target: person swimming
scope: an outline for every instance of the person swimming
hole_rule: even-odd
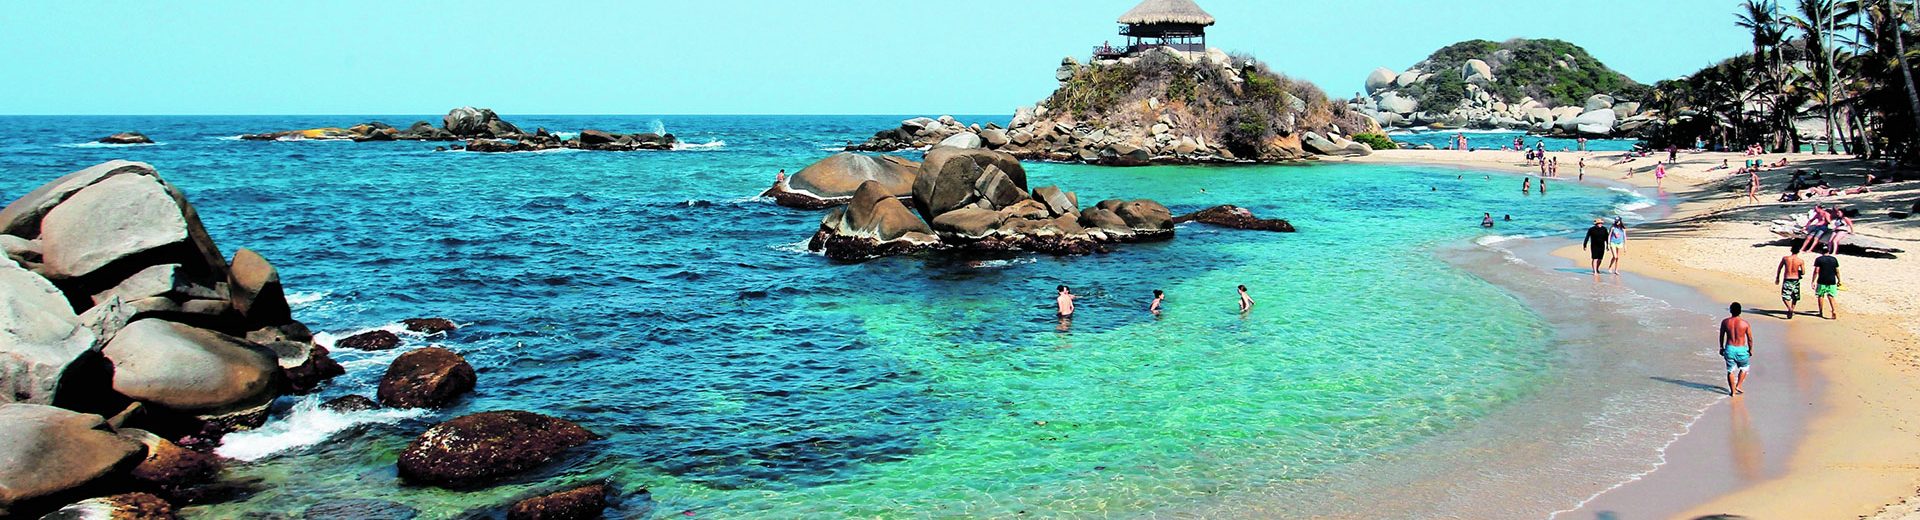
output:
[[[1152,299],[1148,311],[1156,316],[1161,313],[1162,305],[1164,297],[1163,291],[1159,289],[1152,290]]]
[[[1239,295],[1239,300],[1240,312],[1244,314],[1249,312],[1254,305],[1254,301],[1250,296],[1245,285],[1239,285],[1237,288]]]
[[[1483,213],[1483,219],[1480,225],[1484,228],[1493,228],[1495,225],[1494,219],[1491,217],[1490,213]]]

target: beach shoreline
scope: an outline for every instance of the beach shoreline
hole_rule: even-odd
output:
[[[1568,518],[1600,513],[1611,504],[1655,502],[1650,509],[1675,518],[1731,513],[1763,518],[1898,518],[1904,499],[1911,505],[1920,476],[1920,455],[1884,447],[1910,444],[1920,432],[1906,417],[1920,416],[1920,405],[1911,376],[1917,366],[1912,311],[1898,294],[1917,270],[1907,258],[1877,259],[1842,256],[1842,271],[1861,289],[1845,291],[1840,299],[1843,320],[1820,320],[1804,314],[1790,323],[1773,317],[1748,315],[1765,327],[1784,329],[1786,341],[1771,342],[1801,350],[1819,383],[1804,405],[1803,434],[1794,442],[1784,471],[1751,479],[1703,498],[1674,492],[1668,482],[1690,483],[1688,478],[1746,463],[1699,449],[1665,450],[1665,463],[1638,483],[1623,484],[1596,497]],[[1672,212],[1635,226],[1622,272],[1689,287],[1717,301],[1742,301],[1757,309],[1778,309],[1778,289],[1771,282],[1771,267],[1785,249],[1753,245],[1772,241],[1765,222],[1807,209],[1812,204],[1771,202],[1792,170],[1805,167],[1845,177],[1873,166],[1835,156],[1769,154],[1760,157],[1770,163],[1787,156],[1789,167],[1762,172],[1763,197],[1758,204],[1742,204],[1737,192],[1746,182],[1728,177],[1731,171],[1712,169],[1724,160],[1736,164],[1750,157],[1737,153],[1686,152],[1660,187],[1649,171],[1656,158],[1642,158],[1617,165],[1620,152],[1555,152],[1562,160],[1559,180],[1573,182],[1577,172],[1569,160],[1585,156],[1590,182],[1616,182],[1647,190]],[[1383,150],[1351,162],[1463,167],[1519,174],[1538,174],[1517,151]],[[1911,203],[1914,181],[1887,186],[1892,191],[1842,197],[1849,206],[1862,207],[1864,233],[1908,250],[1915,247],[1913,224],[1885,219],[1885,209],[1901,202]],[[1722,400],[1702,415],[1705,428],[1694,428],[1669,446],[1696,447],[1729,430],[1726,417],[1739,398]],[[1579,246],[1562,246],[1552,254],[1575,266],[1585,266]],[[1751,385],[1788,385],[1790,380],[1759,368]],[[1814,302],[1803,300],[1802,313]],[[1624,178],[1630,168],[1638,174]]]

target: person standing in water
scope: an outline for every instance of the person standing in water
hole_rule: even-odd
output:
[[[1493,228],[1495,225],[1494,219],[1491,217],[1490,213],[1483,213],[1483,219],[1480,225],[1484,228]]]
[[[1796,313],[1795,307],[1801,298],[1801,280],[1804,269],[1804,261],[1798,256],[1802,251],[1800,244],[1792,244],[1790,253],[1782,258],[1776,269],[1776,283],[1781,286],[1781,297],[1787,311],[1787,319],[1791,320]]]
[[[1523,180],[1523,185],[1522,190],[1523,194],[1531,193],[1532,188],[1531,181],[1531,177],[1528,177]]]
[[[1066,320],[1071,318],[1074,312],[1074,300],[1076,296],[1070,292],[1069,286],[1059,285],[1057,288],[1058,293],[1056,298],[1057,310],[1057,317],[1062,320]]]
[[[1239,295],[1239,301],[1240,311],[1242,314],[1249,313],[1255,302],[1250,296],[1245,285],[1239,285],[1237,288]]]
[[[1604,258],[1605,258],[1609,233],[1605,226],[1603,219],[1597,218],[1593,220],[1593,226],[1588,229],[1582,247],[1590,252],[1592,273],[1597,277],[1601,272],[1601,265]]]
[[[1607,248],[1611,256],[1609,263],[1609,270],[1612,274],[1619,275],[1618,266],[1622,256],[1627,233],[1626,227],[1622,218],[1616,218],[1608,232]]]
[[[1816,283],[1815,295],[1820,317],[1825,318],[1827,309],[1831,308],[1833,312],[1832,319],[1838,320],[1838,313],[1837,304],[1834,300],[1840,283],[1840,278],[1838,269],[1839,263],[1836,257],[1832,256],[1833,247],[1823,245],[1815,249],[1822,254],[1814,261],[1813,273]]]
[[[1744,393],[1743,387],[1749,373],[1754,336],[1749,323],[1740,317],[1743,308],[1737,301],[1729,306],[1730,317],[1723,320],[1720,324],[1720,344],[1719,351],[1724,360],[1727,371],[1728,391],[1730,396]]]
[[[1539,194],[1545,195],[1547,191],[1547,178],[1541,178],[1542,182],[1540,183],[1539,190]]]
[[[1156,316],[1160,315],[1164,296],[1163,290],[1156,289],[1152,291],[1152,299],[1148,310],[1154,315]]]

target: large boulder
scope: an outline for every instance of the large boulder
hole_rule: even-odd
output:
[[[103,163],[69,174],[39,187],[0,210],[0,232],[29,239],[37,238],[40,233],[41,221],[49,211],[83,189],[101,181],[125,174],[151,176],[156,175],[155,170],[146,163],[118,160]]]
[[[941,213],[968,206],[981,199],[982,177],[998,177],[989,174],[989,167],[1004,176],[1009,186],[1023,192],[1027,189],[1025,169],[1013,155],[1002,152],[979,149],[963,149],[948,147],[936,147],[928,152],[915,178],[912,192],[914,205],[924,219],[930,222]],[[990,179],[989,187],[998,185],[997,180]]]
[[[387,350],[397,347],[401,342],[400,338],[391,331],[376,329],[346,337],[335,342],[335,347],[359,350]]]
[[[1080,212],[1077,203],[1077,197],[1071,192],[1066,192],[1055,186],[1044,186],[1039,188],[1035,188],[1032,193],[1034,200],[1039,201],[1045,205],[1052,216],[1069,215],[1076,215]]]
[[[269,324],[279,324],[292,321],[291,309],[286,299],[277,269],[261,255],[249,249],[242,248],[237,250],[230,265],[230,274],[228,288],[232,308],[246,318],[256,323]]]
[[[1175,222],[1197,222],[1236,229],[1257,230],[1280,232],[1294,232],[1295,228],[1285,219],[1261,219],[1254,215],[1250,210],[1232,205],[1220,205],[1174,218]]]
[[[1397,92],[1388,92],[1380,98],[1378,103],[1382,113],[1392,113],[1404,116],[1415,112],[1418,108],[1418,102],[1411,98],[1403,96]]]
[[[941,214],[932,221],[932,228],[942,234],[969,239],[978,239],[993,233],[1008,216],[998,211],[968,207],[949,211]]]
[[[969,132],[961,132],[948,137],[940,141],[936,146],[968,149],[981,148],[983,143],[982,139],[979,135]]]
[[[399,456],[397,463],[399,476],[412,482],[454,489],[467,489],[494,483],[547,463],[567,450],[585,444],[596,437],[591,432],[565,420],[523,411],[492,411],[463,416],[439,424],[418,435]]]
[[[1368,93],[1374,93],[1385,89],[1393,85],[1397,75],[1393,70],[1384,67],[1376,69],[1369,74],[1365,81],[1365,87]]]
[[[145,319],[126,324],[101,351],[113,365],[112,388],[123,395],[148,404],[203,416],[217,415],[263,407],[274,397],[280,369],[277,356],[268,349],[228,335],[165,320]]]
[[[197,273],[204,273],[215,279],[223,279],[227,276],[225,259],[208,236],[194,209],[177,189],[152,175],[120,175],[107,178],[78,191],[47,213],[41,223],[40,239],[46,273],[50,278],[61,279],[82,277],[122,259],[138,255],[149,265],[160,263],[178,263]]]
[[[46,496],[80,486],[101,478],[133,461],[142,451],[142,444],[114,435],[101,417],[43,405],[14,403],[0,405],[0,515],[19,502]]]
[[[1463,64],[1461,73],[1463,78],[1470,83],[1481,81],[1491,81],[1494,79],[1490,65],[1484,61],[1479,59],[1469,59]]]
[[[487,126],[488,122],[499,118],[492,110],[472,107],[460,107],[451,110],[447,115],[443,116],[443,128],[450,133],[460,137],[468,137],[486,135]]]
[[[1119,216],[1128,226],[1138,233],[1154,234],[1169,233],[1173,230],[1174,224],[1170,211],[1158,202],[1146,199],[1136,199],[1109,206],[1104,200],[1102,204]]]
[[[132,274],[114,286],[91,296],[91,300],[96,306],[115,299],[125,302],[133,302],[156,297],[163,297],[177,301],[198,300],[224,300],[229,296],[219,291],[219,285],[191,271],[180,264],[162,264],[148,267]]]
[[[159,490],[171,497],[181,497],[190,496],[194,487],[217,480],[223,465],[220,458],[208,453],[186,449],[171,441],[144,430],[128,428],[117,432],[120,437],[139,443],[145,447],[145,456],[127,474],[134,480]]]
[[[84,375],[89,363],[98,359],[91,350],[97,337],[92,330],[82,326],[66,297],[48,281],[8,260],[0,259],[0,403],[17,402],[40,404],[54,404],[63,384],[69,381],[69,369]]]
[[[1007,131],[1002,129],[994,128],[989,128],[981,131],[979,135],[986,145],[990,147],[997,148],[1008,144],[1012,141]]]
[[[899,200],[889,193],[877,181],[866,181],[855,192],[844,213],[844,217],[839,229],[843,234],[867,237],[882,241],[895,240],[909,233],[931,234],[931,229]]]
[[[1584,113],[1572,119],[1572,130],[1586,136],[1606,136],[1612,134],[1617,120],[1614,110],[1607,108]]]
[[[1585,113],[1603,109],[1609,109],[1614,107],[1615,101],[1613,97],[1605,94],[1595,94],[1590,96],[1585,100],[1584,109]]]
[[[1419,82],[1422,76],[1421,72],[1417,70],[1408,70],[1398,75],[1394,81],[1394,85],[1402,88],[1411,86]]]
[[[871,181],[878,183],[883,192],[896,198],[911,195],[919,165],[908,160],[894,156],[874,156],[843,152],[830,156],[804,168],[790,177],[784,186],[774,187],[818,201],[840,201],[851,197],[862,184]]]
[[[458,354],[440,347],[425,347],[405,353],[394,360],[380,379],[376,396],[382,405],[397,408],[438,408],[450,404],[461,395],[473,390],[477,377],[472,367]]]

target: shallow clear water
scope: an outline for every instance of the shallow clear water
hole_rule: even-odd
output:
[[[1171,242],[1120,246],[1111,254],[1064,259],[1023,255],[983,261],[903,258],[840,266],[800,250],[822,214],[779,208],[753,198],[781,168],[792,172],[900,117],[508,117],[524,128],[650,130],[657,124],[689,143],[724,143],[673,152],[433,153],[433,143],[245,142],[227,139],[238,133],[358,123],[369,117],[0,118],[0,194],[9,200],[61,174],[114,157],[150,162],[187,193],[223,249],[255,248],[278,265],[301,319],[330,339],[417,316],[445,316],[467,325],[438,343],[462,353],[479,371],[479,390],[449,411],[336,415],[311,408],[318,401],[349,393],[367,394],[394,353],[335,352],[351,371],[315,397],[283,400],[274,424],[229,438],[221,453],[246,459],[229,476],[259,480],[261,491],[244,500],[189,510],[214,517],[254,512],[294,513],[328,498],[373,497],[400,501],[438,518],[495,505],[543,484],[612,476],[629,494],[627,513],[786,517],[1129,514],[1312,479],[1344,465],[1462,429],[1551,383],[1565,356],[1546,317],[1435,253],[1483,235],[1550,235],[1644,202],[1630,193],[1556,182],[1550,196],[1520,194],[1518,179],[1442,169],[1368,165],[1108,168],[1029,163],[1032,185],[1062,184],[1087,204],[1109,197],[1154,198],[1180,213],[1226,202],[1292,221],[1302,232],[1281,235],[1184,225]],[[403,486],[393,477],[394,454],[430,423],[465,412],[520,408],[569,418],[606,437],[550,470],[489,491],[455,492]],[[1065,330],[1053,319],[1051,295],[1057,283],[1081,293],[1078,317]],[[122,130],[143,130],[162,145],[102,148],[81,143]],[[1234,285],[1247,284],[1259,304],[1248,316],[1235,313]],[[1164,317],[1144,312],[1152,289],[1168,291]],[[1482,212],[1515,217],[1489,233],[1477,226]],[[384,117],[396,126],[431,117]]]
[[[1449,148],[1454,137],[1464,135],[1468,140],[1469,147],[1476,149],[1498,149],[1511,147],[1516,137],[1522,138],[1524,146],[1530,149],[1542,143],[1549,152],[1577,151],[1579,146],[1577,139],[1538,136],[1516,131],[1496,130],[1434,131],[1423,130],[1418,131],[1397,130],[1391,133],[1391,138],[1404,146],[1432,145],[1438,148]],[[1587,143],[1587,150],[1597,152],[1622,152],[1631,150],[1638,141],[1633,139],[1590,139]]]

